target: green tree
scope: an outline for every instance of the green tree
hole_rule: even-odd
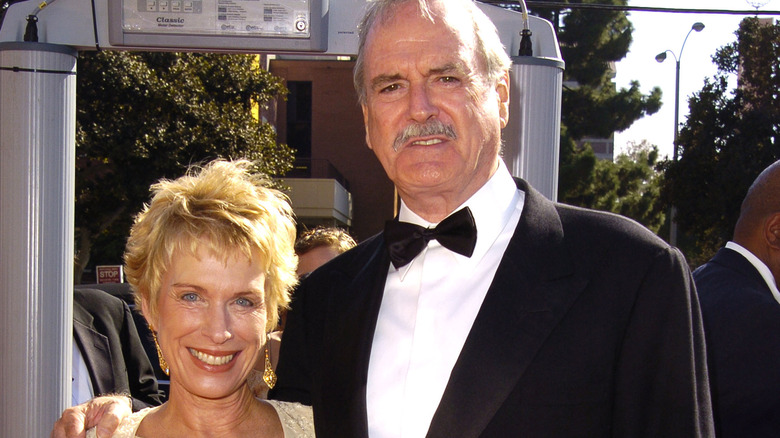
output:
[[[710,258],[731,236],[739,214],[740,205],[749,186],[762,169],[780,158],[780,101],[777,93],[780,88],[780,26],[761,24],[757,18],[746,18],[741,22],[736,41],[720,49],[713,58],[720,71],[689,100],[690,115],[679,133],[680,157],[678,162],[664,162],[665,178],[662,193],[663,198],[677,207],[680,245],[692,265],[698,265]],[[730,93],[728,83],[729,77],[737,79],[737,88]]]
[[[598,160],[589,145],[574,152],[579,157],[568,161],[571,168],[561,168],[561,183],[567,178],[573,178],[565,182],[569,189],[565,194],[568,202],[577,205],[585,205],[601,210],[620,214],[632,218],[657,233],[665,221],[664,205],[660,201],[660,184],[662,176],[656,169],[658,162],[658,148],[645,142],[638,144],[632,144],[626,152],[619,155],[614,161]]]
[[[605,8],[594,9],[561,7],[558,0],[538,0],[530,10],[532,14],[550,21],[556,29],[562,56],[565,62],[564,85],[562,100],[562,123],[566,128],[565,137],[575,141],[589,136],[608,137],[616,131],[625,130],[641,117],[657,112],[661,105],[661,89],[655,86],[648,95],[642,95],[638,81],[632,81],[628,88],[617,89],[612,81],[614,73],[613,63],[625,58],[631,44],[633,27],[627,17],[627,12]],[[572,5],[583,4],[598,4],[608,6],[627,6],[627,0],[569,0],[564,2]],[[510,2],[485,1],[519,11],[519,6]],[[539,5],[547,2],[557,4],[548,6]],[[573,145],[568,142],[561,142],[567,147]]]
[[[634,122],[645,115],[657,112],[661,103],[661,90],[657,86],[647,95],[641,94],[638,81],[631,82],[629,88],[617,90],[612,81],[613,63],[625,58],[631,43],[633,27],[629,21],[625,12],[612,10],[572,9],[560,15],[559,39],[562,55],[566,63],[564,78],[566,84],[577,84],[564,86],[562,109],[562,122],[567,128],[569,134],[575,141],[587,136],[609,137],[613,132],[625,130]],[[627,0],[581,0],[568,3],[596,3],[623,6],[627,5]]]
[[[286,91],[279,79],[256,67],[256,57],[252,55],[235,55],[105,51],[82,53],[79,57],[77,88],[76,189],[75,223],[76,229],[76,281],[92,257],[102,263],[120,263],[126,236],[133,217],[148,198],[150,184],[163,177],[170,178],[181,176],[188,165],[220,157],[229,158],[245,157],[258,163],[258,171],[271,175],[284,173],[291,167],[293,153],[286,145],[277,144],[274,129],[268,124],[257,120],[252,114],[253,105],[264,105]]]
[[[587,137],[609,138],[614,132],[625,130],[641,117],[657,112],[661,104],[661,90],[657,86],[647,96],[640,91],[640,84],[633,80],[628,88],[617,89],[612,80],[614,72],[614,63],[625,57],[632,41],[632,26],[625,12],[616,10],[538,7],[531,11],[556,25],[563,59],[566,63],[562,101],[562,128],[560,162],[559,201],[587,207],[600,208],[598,204],[589,203],[609,193],[593,193],[588,196],[582,196],[582,177],[589,181],[597,171],[595,158],[577,147],[577,141]],[[594,3],[623,6],[627,5],[627,0],[571,0],[569,4]],[[584,184],[595,190],[596,186]]]

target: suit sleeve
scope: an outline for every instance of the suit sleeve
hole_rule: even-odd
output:
[[[691,275],[683,257],[676,249],[666,248],[657,255],[645,275],[637,294],[617,365],[616,376],[614,418],[614,435],[638,437],[705,437],[714,436],[710,395],[707,372],[704,335],[699,305]]]
[[[160,405],[163,401],[151,363],[144,349],[130,309],[126,303],[122,302],[123,308],[123,317],[121,331],[122,347],[128,378],[129,389],[133,404],[133,412],[147,407]]]

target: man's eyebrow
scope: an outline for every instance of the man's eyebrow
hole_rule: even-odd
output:
[[[456,73],[465,74],[466,70],[462,64],[456,63],[448,63],[440,67],[433,68],[428,71],[429,75],[434,74],[432,75],[451,73],[455,72]]]
[[[375,77],[371,80],[371,88],[374,89],[384,84],[391,82],[397,81],[402,79],[402,75],[395,73],[397,74],[382,74]]]
[[[467,70],[462,63],[448,63],[441,66],[432,68],[428,70],[428,75],[436,75],[456,73],[466,75]],[[398,73],[393,74],[381,74],[375,77],[371,81],[371,89],[375,89],[382,86],[382,85],[404,79],[402,75]]]

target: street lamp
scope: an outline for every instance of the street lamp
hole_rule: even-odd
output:
[[[673,161],[677,162],[678,156],[679,108],[680,82],[680,64],[683,50],[688,38],[692,31],[700,32],[706,26],[700,22],[695,22],[687,33],[680,50],[677,55],[670,50],[666,50],[658,54],[655,58],[657,62],[662,63],[666,58],[668,53],[672,54],[676,62],[675,102],[674,128],[673,149]],[[677,241],[676,207],[672,206],[670,214],[670,244],[676,247]]]

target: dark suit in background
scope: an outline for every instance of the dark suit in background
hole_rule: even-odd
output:
[[[526,193],[522,216],[451,375],[427,436],[444,438],[495,437],[683,437],[712,436],[711,410],[705,363],[704,342],[698,303],[683,255],[639,225],[619,216],[554,204],[520,180],[517,187]],[[313,403],[318,438],[367,437],[366,390],[369,356],[390,260],[381,233],[318,269],[301,283],[289,314],[278,369],[279,382],[271,397]]]
[[[123,393],[132,395],[134,411],[150,406],[162,404],[162,395],[159,390],[152,366],[140,340],[130,309],[124,301],[100,290],[76,288],[74,292],[73,313],[74,321],[73,328],[74,338],[87,366],[95,395],[114,393]]]
[[[780,437],[780,304],[775,299],[765,281],[754,266],[739,253],[723,247],[710,261],[696,270],[694,276],[700,298],[707,342],[711,383],[718,436],[729,437]]]
[[[780,278],[780,161],[776,161],[761,172],[749,188],[740,208],[740,212],[731,241],[707,263],[696,270],[694,276],[702,307],[714,409],[716,430],[719,437],[755,438],[780,436],[780,292],[776,291]],[[779,297],[773,296],[771,285]]]

